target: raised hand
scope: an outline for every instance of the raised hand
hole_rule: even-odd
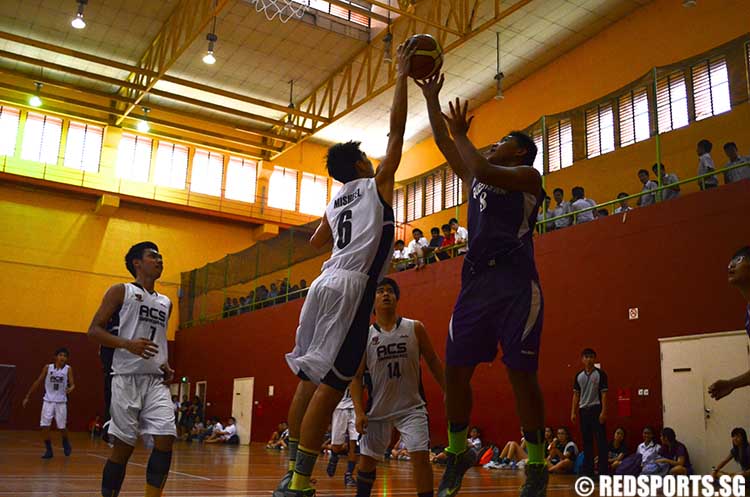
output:
[[[437,73],[425,80],[417,80],[416,83],[421,89],[426,99],[437,99],[442,88],[445,78],[444,73]]]
[[[407,77],[410,71],[411,59],[417,48],[416,42],[412,40],[399,45],[397,49],[397,77]]]
[[[468,109],[468,101],[461,102],[459,98],[457,97],[454,102],[449,102],[450,116],[443,113],[443,116],[447,123],[450,131],[454,137],[467,134],[474,116],[468,117],[467,119]]]

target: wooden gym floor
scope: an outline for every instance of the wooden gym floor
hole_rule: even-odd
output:
[[[0,432],[0,497],[58,497],[100,497],[100,480],[102,468],[110,450],[108,446],[99,440],[92,440],[84,434],[71,434],[73,454],[66,458],[61,451],[59,433],[53,432],[54,459],[42,461],[43,445],[37,432]],[[176,442],[170,475],[164,493],[167,497],[268,497],[286,468],[286,452],[270,451],[259,444],[235,447]],[[467,473],[460,493],[461,497],[495,495],[516,496],[523,477],[520,471],[475,469]],[[377,497],[415,495],[409,462],[390,461],[378,467],[378,476],[373,495]],[[145,481],[145,467],[150,453],[139,444],[131,459],[120,496],[143,496]],[[343,487],[343,473],[346,467],[345,461],[340,461],[335,478],[328,478],[325,474],[326,456],[318,460],[315,476],[319,496],[355,496],[355,489]],[[548,497],[562,497],[575,496],[572,477],[551,476]],[[434,466],[436,488],[443,470],[442,466]]]

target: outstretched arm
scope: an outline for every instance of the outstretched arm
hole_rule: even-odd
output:
[[[538,171],[531,166],[508,167],[491,164],[485,157],[480,154],[468,138],[467,133],[473,117],[467,118],[468,101],[461,102],[457,97],[454,103],[449,103],[450,115],[444,115],[462,160],[473,176],[480,182],[498,187],[506,190],[530,193],[536,196],[540,194],[542,186],[541,176]]]
[[[445,390],[445,376],[442,362],[436,353],[424,326],[421,322],[417,321],[415,324],[415,332],[418,339],[420,354],[424,359],[433,376],[443,391]]]
[[[432,129],[435,142],[451,168],[462,180],[466,184],[470,185],[472,181],[472,177],[471,173],[463,161],[454,142],[449,133],[441,111],[439,99],[439,93],[442,88],[444,81],[444,74],[437,74],[427,80],[423,81],[417,81],[417,85],[421,88],[426,100],[429,119]]]
[[[410,60],[416,49],[416,44],[403,45],[398,46],[396,84],[390,118],[390,130],[386,154],[379,166],[375,177],[379,193],[383,199],[390,205],[392,204],[395,175],[401,160],[408,104],[407,81],[410,64]]]
[[[44,380],[46,376],[48,369],[48,365],[43,366],[40,374],[31,386],[29,390],[21,403],[24,408],[27,404],[31,395],[41,384]]]

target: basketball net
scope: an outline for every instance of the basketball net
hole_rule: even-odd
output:
[[[288,22],[292,17],[301,18],[307,9],[307,2],[291,0],[255,0],[255,7],[257,12],[263,12],[267,19],[271,21],[277,18],[283,23]]]

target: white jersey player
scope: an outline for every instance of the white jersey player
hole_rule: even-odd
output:
[[[429,426],[425,400],[422,389],[420,359],[424,359],[434,378],[443,389],[443,367],[421,322],[397,316],[397,305],[400,293],[397,283],[389,278],[384,278],[377,287],[375,305],[376,323],[370,327],[366,351],[359,369],[351,386],[357,421],[357,431],[362,434],[360,441],[360,457],[357,482],[357,497],[370,497],[376,473],[376,462],[382,460],[390,441],[393,428],[397,429],[412,462],[417,494],[421,497],[433,495],[433,480],[432,469],[429,459]],[[364,406],[362,383],[363,376],[368,389],[368,400],[366,410]]]
[[[23,400],[22,404],[25,409],[32,393],[43,383],[45,388],[41,413],[40,425],[42,429],[42,435],[46,450],[42,458],[47,459],[54,457],[49,433],[53,418],[59,431],[61,431],[63,448],[65,456],[70,456],[72,449],[67,434],[66,424],[67,420],[67,395],[74,390],[75,385],[72,367],[67,364],[69,357],[69,351],[65,348],[60,348],[55,353],[55,359],[54,363],[47,364],[43,367],[39,376],[32,385]]]
[[[356,452],[359,435],[356,429],[355,423],[356,421],[353,401],[351,396],[350,389],[347,388],[341,400],[334,411],[331,426],[331,455],[326,470],[329,477],[334,477],[340,454],[348,453],[348,461],[347,470],[344,476],[344,486],[355,486],[356,483],[353,477],[354,470],[356,466],[357,456]]]
[[[323,264],[323,272],[312,284],[301,311],[294,349],[286,357],[289,368],[301,379],[291,404],[288,417],[290,433],[290,471],[283,477],[274,493],[275,497],[311,497],[315,492],[309,483],[326,429],[335,408],[356,372],[364,352],[377,282],[386,270],[392,254],[394,227],[392,203],[395,174],[401,159],[407,111],[407,83],[410,59],[416,50],[416,43],[407,46],[399,46],[396,80],[386,153],[376,172],[357,142],[340,143],[329,148],[326,162],[329,175],[344,185],[327,206],[324,216],[310,241],[314,247],[321,248],[333,241],[332,256]]]
[[[135,282],[115,285],[107,291],[89,329],[89,336],[101,345],[115,349],[112,361],[112,394],[110,411],[109,434],[115,445],[102,473],[102,493],[104,497],[116,496],[119,492],[124,478],[126,466],[139,434],[152,435],[154,442],[146,473],[146,495],[150,497],[161,495],[171,464],[172,446],[176,433],[174,409],[167,383],[174,374],[168,363],[167,326],[172,306],[170,299],[154,290],[155,281],[162,275],[163,263],[157,247],[153,242],[142,242],[131,247],[125,258],[127,270],[135,277]],[[119,321],[118,335],[110,334],[105,327],[115,313]]]

